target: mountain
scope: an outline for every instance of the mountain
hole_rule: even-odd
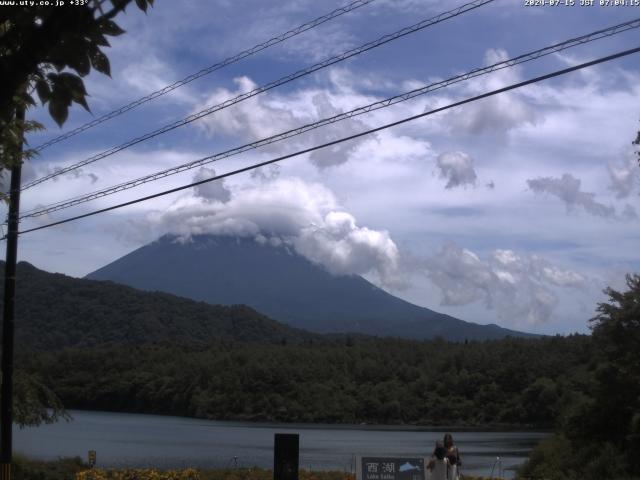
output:
[[[143,292],[127,286],[76,278],[45,272],[25,262],[20,262],[17,267],[16,316],[16,343],[30,349],[49,350],[67,347],[103,347],[167,342],[189,344],[206,344],[216,339],[241,342],[289,344],[326,341],[318,335],[296,329],[272,320],[244,305],[226,306],[212,305],[157,292]],[[4,272],[4,262],[0,262],[0,274]],[[0,288],[4,278],[0,276]]]
[[[417,306],[393,296],[359,276],[335,276],[301,256],[283,246],[277,247],[247,239],[225,236],[194,236],[190,242],[178,242],[175,237],[165,236],[154,242],[142,247],[90,274],[86,278],[96,280],[108,280],[148,291],[161,291],[213,304],[245,304],[275,319],[295,327],[317,332],[357,332],[372,335],[401,337],[415,339],[427,339],[439,336],[449,340],[477,340],[529,335],[493,325],[481,325],[467,322]]]

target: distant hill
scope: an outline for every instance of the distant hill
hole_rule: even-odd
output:
[[[496,325],[481,325],[464,321],[411,304],[388,293],[359,276],[335,276],[301,256],[285,248],[259,244],[253,240],[222,236],[197,236],[187,243],[177,242],[174,237],[164,236],[157,241],[140,248],[88,275],[87,279],[112,281],[148,291],[161,291],[213,304],[245,304],[273,318],[292,326],[316,332],[357,332],[370,335],[393,336],[414,339],[428,339],[440,336],[453,341],[495,339],[507,336],[531,336],[524,333],[502,328]]]
[[[143,292],[127,286],[75,278],[42,271],[25,262],[20,262],[17,267],[16,340],[18,344],[30,348],[47,350],[68,347],[85,347],[135,345],[164,342],[195,344],[206,344],[217,338],[243,342],[276,343],[302,343],[320,339],[318,335],[296,329],[272,320],[244,305],[228,306],[215,306],[163,293]],[[4,262],[0,262],[0,273],[4,272]],[[0,287],[4,280],[0,276]]]

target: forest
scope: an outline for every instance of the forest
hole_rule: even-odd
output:
[[[578,387],[592,365],[589,337],[576,335],[567,338],[507,339],[500,341],[451,343],[440,340],[422,342],[345,336],[340,343],[309,343],[302,345],[247,344],[228,341],[215,342],[205,347],[164,343],[144,346],[33,352],[21,356],[18,363],[26,372],[39,375],[69,408],[182,415],[213,419],[283,421],[287,422],[372,423],[479,426],[494,425],[551,426],[560,406]]]

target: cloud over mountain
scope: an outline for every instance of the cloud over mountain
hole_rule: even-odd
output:
[[[166,211],[151,214],[147,217],[158,230],[179,235],[186,241],[193,235],[210,234],[253,238],[261,242],[267,241],[288,246],[315,263],[323,266],[330,272],[336,274],[375,274],[383,285],[399,286],[402,282],[399,267],[400,254],[396,245],[387,231],[376,230],[358,225],[354,216],[342,209],[331,191],[321,184],[306,182],[297,178],[277,178],[272,181],[244,186],[233,192],[225,202],[203,202],[201,198],[191,196],[182,198]],[[230,192],[221,187],[214,187],[213,195],[219,200],[221,192],[225,195]],[[209,190],[206,198],[211,198]]]

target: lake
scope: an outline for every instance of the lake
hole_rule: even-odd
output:
[[[442,439],[445,430],[421,427],[354,425],[283,424],[211,421],[179,417],[82,411],[70,411],[74,420],[35,428],[14,429],[14,450],[33,458],[48,460],[60,457],[79,456],[86,460],[88,450],[96,450],[98,467],[146,467],[175,468],[192,466],[197,468],[240,467],[258,466],[268,468],[273,467],[273,441],[275,433],[300,433],[300,467],[304,469],[353,471],[354,455],[429,456],[433,450],[435,442]],[[513,477],[513,469],[524,462],[532,448],[549,433],[524,431],[452,431],[453,437],[460,450],[463,467],[462,473],[489,475],[498,456],[507,478]]]

